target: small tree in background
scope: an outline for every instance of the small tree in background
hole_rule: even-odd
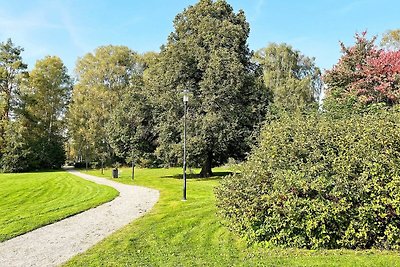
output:
[[[273,94],[273,105],[275,109],[287,112],[293,112],[306,109],[307,107],[316,106],[322,89],[321,72],[319,68],[315,66],[314,58],[310,58],[293,49],[290,45],[284,44],[278,44],[272,43],[265,48],[260,50],[255,54],[254,59],[257,63],[261,65],[263,72],[263,78],[265,85]]]
[[[354,46],[348,48],[341,43],[343,55],[333,69],[326,72],[324,79],[327,86],[327,97],[324,103],[324,107],[327,111],[338,112],[347,111],[354,112],[358,112],[380,106],[392,106],[398,103],[400,94],[399,90],[400,78],[400,55],[398,51],[387,51],[379,49],[374,43],[376,38],[375,37],[370,40],[366,39],[366,32],[355,35],[356,42]]]
[[[367,57],[367,64],[363,65],[360,70],[363,74],[359,80],[352,82],[349,86],[351,91],[354,91],[358,98],[359,102],[365,105],[376,103],[383,103],[388,106],[392,106],[399,103],[400,99],[400,51],[384,51],[380,50],[377,57]]]

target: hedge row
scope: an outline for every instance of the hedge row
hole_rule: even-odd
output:
[[[373,248],[400,249],[400,115],[393,113],[383,113],[376,115],[354,116],[350,118],[335,119],[315,116],[311,117],[284,118],[268,125],[263,129],[259,146],[253,152],[241,173],[226,178],[216,190],[217,204],[229,227],[246,237],[251,242],[260,242],[270,246],[277,246],[307,248]]]

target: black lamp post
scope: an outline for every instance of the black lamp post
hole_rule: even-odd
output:
[[[87,172],[88,168],[88,146],[86,143],[86,149],[85,153],[86,151],[85,156],[85,169]]]
[[[186,117],[188,100],[189,100],[188,90],[185,89],[183,92],[183,96],[184,112],[184,127],[183,132],[184,130],[183,143],[183,199],[185,202],[186,198]]]

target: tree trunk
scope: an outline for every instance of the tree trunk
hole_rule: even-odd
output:
[[[133,159],[132,162],[132,170],[131,179],[134,180],[135,169],[135,165]]]
[[[86,169],[87,172],[88,168],[88,149],[86,146],[86,151],[85,162],[86,164],[85,163]]]
[[[11,102],[11,97],[10,94],[12,93],[7,90],[5,98],[5,106],[3,110],[2,119],[2,120],[7,121],[9,121],[10,118],[9,117]]]
[[[202,166],[202,168],[200,173],[200,177],[204,178],[209,177],[211,177],[213,175],[212,170],[212,152],[208,152],[205,160]]]

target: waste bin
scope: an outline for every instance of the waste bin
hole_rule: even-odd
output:
[[[118,169],[116,168],[115,167],[112,171],[112,178],[118,178]]]

